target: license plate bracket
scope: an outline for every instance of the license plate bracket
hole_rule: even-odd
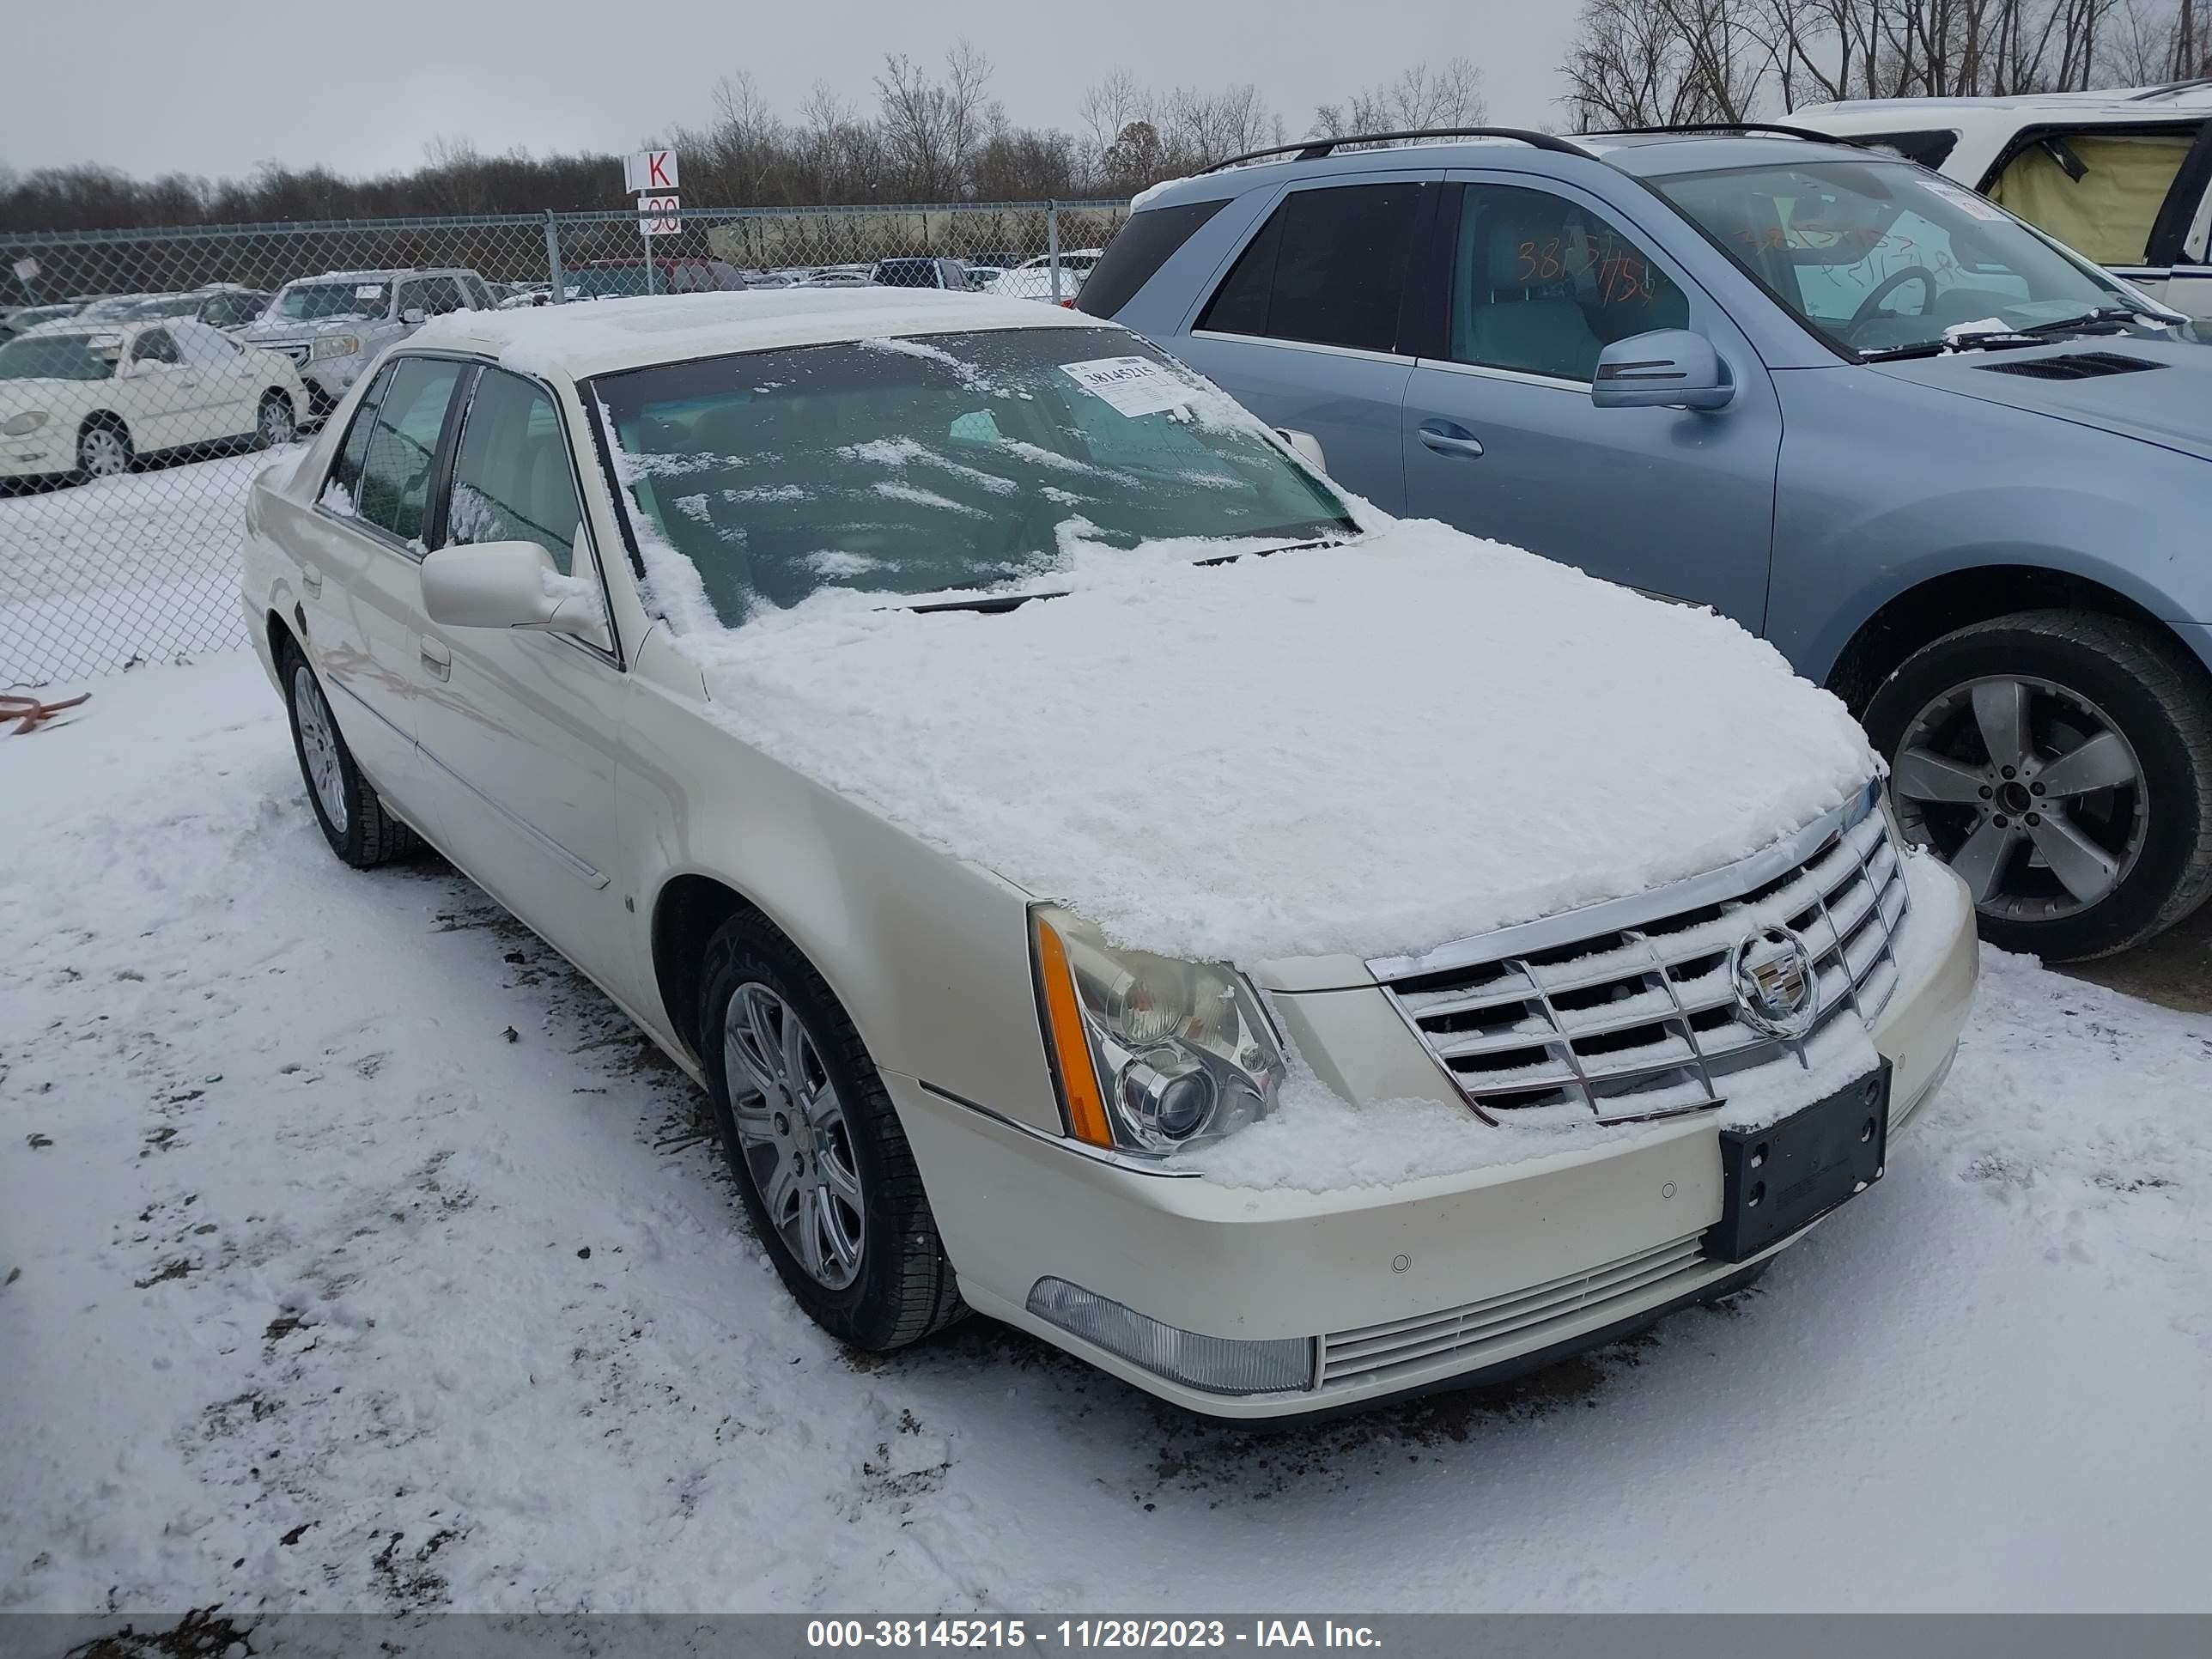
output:
[[[1703,1252],[1711,1258],[1730,1262],[1744,1261],[1820,1218],[1882,1177],[1886,1165],[1892,1067],[1885,1059],[1876,1071],[1761,1129],[1722,1129],[1718,1137],[1725,1180],[1722,1219],[1704,1235]]]

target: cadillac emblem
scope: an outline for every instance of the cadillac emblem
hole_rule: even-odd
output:
[[[1767,1036],[1792,1040],[1803,1037],[1813,1026],[1819,1010],[1820,986],[1812,954],[1801,936],[1785,927],[1771,927],[1745,935],[1731,951],[1730,966],[1737,1003],[1746,1022]]]

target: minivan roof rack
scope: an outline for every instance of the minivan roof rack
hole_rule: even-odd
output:
[[[1591,137],[1655,136],[1674,134],[1717,134],[1735,133],[1776,134],[1808,141],[1863,148],[1860,140],[1785,124],[1755,122],[1698,122],[1612,128],[1586,135]]]
[[[1582,147],[1556,135],[1516,128],[1483,126],[1480,127],[1429,129],[1322,137],[1246,152],[1213,163],[1200,171],[1204,174],[1274,155],[1292,155],[1298,160],[1324,159],[1341,146],[1423,139],[1468,137],[1511,139],[1540,149],[1588,156],[1589,152]]]

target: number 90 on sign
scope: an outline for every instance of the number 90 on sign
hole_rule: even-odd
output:
[[[647,237],[680,234],[681,228],[679,197],[672,194],[641,196],[638,201],[639,227],[641,234]]]

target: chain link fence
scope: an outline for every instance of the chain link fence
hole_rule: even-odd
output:
[[[1070,298],[1127,210],[1119,201],[682,211],[669,233],[645,237],[635,212],[399,219],[0,235],[0,686],[35,686],[199,655],[245,643],[234,582],[245,495],[252,476],[307,437],[379,353],[432,315],[458,308],[616,301],[635,295],[723,289],[887,285],[963,287],[1047,302]]]

